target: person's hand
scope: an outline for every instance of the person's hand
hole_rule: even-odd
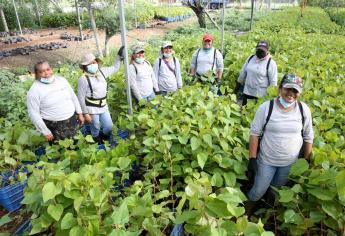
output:
[[[81,126],[84,124],[85,120],[83,114],[78,114],[78,119]]]
[[[117,53],[117,54],[120,58],[122,61],[124,58],[124,46],[121,46]]]
[[[86,123],[92,123],[92,117],[88,114],[84,114],[84,119]]]
[[[46,140],[48,141],[52,141],[54,138],[53,134],[51,133],[46,135],[45,136]]]

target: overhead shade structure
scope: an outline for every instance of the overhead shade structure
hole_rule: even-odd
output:
[[[127,85],[126,91],[127,95],[128,109],[128,114],[131,115],[133,114],[132,103],[131,90],[130,86],[129,73],[129,65],[128,48],[126,34],[125,16],[124,9],[124,1],[122,0],[120,0],[118,1],[119,5],[119,14],[120,22],[121,38],[122,44],[124,47],[124,58],[125,74]]]

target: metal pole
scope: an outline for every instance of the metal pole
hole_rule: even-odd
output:
[[[137,0],[133,0],[134,9],[135,13],[135,28],[138,28],[137,13],[137,9],[136,2],[135,1]]]
[[[221,35],[222,39],[221,44],[221,52],[224,58],[224,36],[225,20],[225,1],[227,0],[223,0],[222,11],[222,30]]]
[[[20,33],[22,36],[22,32],[21,25],[19,19],[17,10],[14,0],[12,0],[15,12],[18,26],[19,28]]]
[[[254,9],[254,0],[251,0],[251,13],[250,26],[250,30],[252,30],[253,19]]]
[[[128,114],[131,115],[133,114],[132,105],[131,92],[129,76],[129,66],[128,49],[126,37],[125,15],[124,12],[124,4],[123,0],[120,0],[118,1],[119,5],[119,12],[120,22],[121,38],[122,44],[124,47],[124,56],[125,73],[127,84],[127,89],[126,87],[128,106],[129,106],[128,110]]]
[[[37,1],[38,0],[33,1],[35,2],[35,4],[37,15],[39,22],[40,28],[42,28],[40,15],[38,6]]]
[[[78,0],[75,0],[75,4],[77,16],[79,31],[80,36],[80,40],[83,41],[82,25],[81,22],[79,7]]]

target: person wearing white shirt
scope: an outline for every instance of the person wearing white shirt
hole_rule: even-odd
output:
[[[39,132],[43,134],[47,141],[55,141],[66,138],[73,138],[76,134],[78,130],[78,122],[75,115],[77,112],[79,121],[81,125],[85,122],[79,102],[72,88],[66,79],[60,76],[54,74],[52,69],[47,61],[42,61],[35,64],[34,68],[35,72],[35,78],[36,78],[27,94],[27,105],[29,117]]]
[[[166,95],[169,92],[175,92],[182,87],[182,79],[179,60],[173,56],[173,44],[169,41],[163,41],[161,48],[161,56],[155,60],[154,67],[154,71],[156,79],[157,78],[159,90],[161,91],[162,95]]]
[[[140,45],[135,45],[132,49],[131,63],[129,66],[129,76],[130,84],[133,94],[138,101],[143,100],[149,101],[155,97],[155,91],[159,92],[157,80],[152,67],[150,63],[145,59],[145,53],[144,48]]]
[[[237,81],[237,85],[235,91],[239,91],[242,86],[243,88],[242,105],[246,105],[248,100],[248,99],[252,99],[257,100],[257,98],[267,95],[267,88],[270,86],[277,86],[277,75],[278,75],[276,62],[273,59],[269,53],[269,45],[267,41],[263,40],[258,43],[256,47],[256,54],[251,56],[247,58],[246,63],[244,64]]]
[[[91,53],[85,55],[80,65],[80,67],[84,73],[78,80],[78,97],[86,122],[91,124],[91,134],[95,142],[100,144],[104,141],[110,141],[113,124],[107,102],[107,98],[108,86],[107,79],[119,70],[123,56],[123,47],[121,47],[113,65],[109,67],[100,67],[102,61]],[[102,134],[100,132],[102,126]]]

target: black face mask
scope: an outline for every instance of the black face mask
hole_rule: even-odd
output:
[[[257,49],[256,52],[256,56],[260,59],[261,59],[267,56],[267,52],[263,51],[265,50]]]

